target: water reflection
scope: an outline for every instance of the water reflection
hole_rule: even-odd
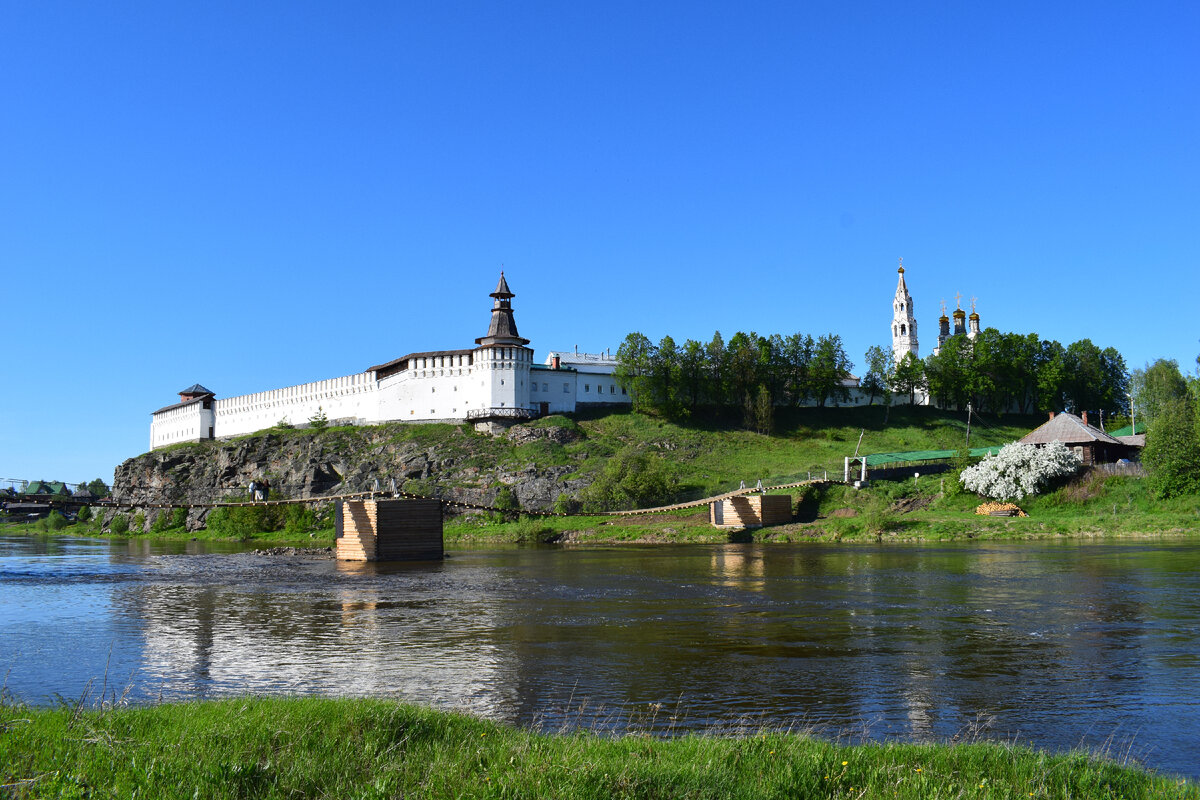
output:
[[[1137,733],[1134,750],[1165,769],[1196,775],[1189,748],[1200,732],[1200,712],[1191,690],[1200,675],[1194,632],[1200,620],[1200,545],[1186,542],[852,547],[813,545],[453,551],[444,563],[381,565],[210,552],[201,543],[153,544],[40,538],[0,540],[0,668],[9,672],[9,689],[31,700],[78,693],[90,678],[131,675],[136,698],[191,698],[245,693],[391,696],[470,710],[510,722],[620,729],[632,725],[658,731],[746,725],[818,725],[832,731],[866,728],[873,737],[948,738],[981,718],[996,718],[992,734],[1059,749]]]

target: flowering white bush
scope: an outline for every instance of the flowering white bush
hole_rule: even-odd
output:
[[[1018,499],[1035,494],[1053,479],[1074,474],[1081,466],[1080,460],[1060,442],[1039,446],[1014,442],[1004,446],[997,455],[985,457],[983,461],[962,471],[960,481],[966,489],[987,497],[1003,500]]]

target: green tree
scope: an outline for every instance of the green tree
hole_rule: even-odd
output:
[[[98,478],[86,484],[87,490],[96,497],[101,498],[109,496],[110,492],[109,486],[102,480]]]
[[[705,395],[706,363],[704,346],[697,341],[688,338],[681,350],[679,358],[679,397],[681,405],[686,407],[691,415],[695,414]]]
[[[754,429],[760,434],[768,435],[772,432],[774,425],[774,406],[769,389],[764,385],[760,385],[753,406]]]
[[[860,389],[868,395],[870,405],[877,396],[881,396],[886,404],[890,406],[891,396],[891,384],[895,363],[891,352],[879,346],[870,346],[865,354],[866,370],[860,382]]]
[[[629,509],[669,504],[679,486],[663,459],[629,445],[607,461],[594,482],[583,490],[582,498],[588,511]]]
[[[1160,498],[1164,498],[1200,492],[1200,436],[1197,432],[1195,411],[1192,404],[1185,398],[1174,398],[1163,403],[1148,430],[1146,444],[1142,454],[1142,462],[1147,470],[1147,480],[1152,491]]]
[[[653,406],[660,413],[669,417],[675,417],[678,404],[678,380],[680,372],[680,354],[673,338],[668,335],[662,338],[654,350],[651,360],[651,390]]]
[[[317,412],[308,418],[308,421],[311,428],[319,431],[325,429],[328,425],[328,419],[324,411],[322,406],[319,406]]]
[[[119,536],[125,534],[129,529],[129,522],[127,516],[117,513],[109,523],[109,530],[111,533]]]
[[[794,405],[800,405],[810,394],[810,386],[809,373],[815,349],[815,342],[811,335],[796,333],[785,338],[783,346],[783,355],[785,374],[784,385],[787,400]]]
[[[715,331],[712,339],[705,347],[705,355],[707,384],[705,394],[706,402],[716,407],[728,405],[727,382],[728,369],[727,364],[728,356],[723,338],[719,331]]]
[[[925,364],[912,353],[908,352],[901,359],[893,369],[890,387],[893,391],[899,394],[908,394],[910,405],[914,404],[916,392],[925,389],[927,385],[925,369]]]
[[[81,522],[88,522],[92,517],[92,511],[90,506],[81,506],[77,514],[77,520]]]
[[[957,334],[946,340],[941,346],[936,354],[931,354],[925,361],[925,373],[929,391],[941,406],[964,410],[968,402],[973,398],[976,381],[974,365],[973,342],[964,334]]]
[[[655,357],[655,348],[646,336],[638,332],[629,333],[618,349],[618,365],[615,371],[616,379],[628,389],[633,410],[639,412],[646,413],[653,410],[652,375],[653,362]]]
[[[1036,360],[1036,389],[1035,408],[1041,412],[1058,411],[1065,410],[1068,404],[1066,350],[1058,341],[1043,340],[1040,343]]]
[[[824,407],[828,399],[843,400],[848,399],[849,391],[842,382],[850,376],[851,363],[844,350],[840,336],[832,333],[818,338],[809,371],[810,395],[816,400],[819,407]]]
[[[55,531],[60,530],[68,526],[69,522],[62,513],[57,510],[51,510],[46,519],[46,526],[48,530]]]
[[[1133,394],[1134,411],[1138,419],[1149,426],[1168,402],[1187,397],[1188,385],[1175,360],[1159,359],[1143,368],[1134,370],[1130,381]]]
[[[758,335],[752,332],[748,334],[738,331],[729,341],[727,351],[729,398],[730,405],[748,407],[753,403],[758,383],[758,372],[759,350],[757,344]]]

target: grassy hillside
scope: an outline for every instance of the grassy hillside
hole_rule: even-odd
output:
[[[928,449],[958,449],[966,444],[966,414],[921,407],[894,407],[871,406],[854,408],[809,408],[782,410],[777,417],[775,433],[768,436],[717,423],[682,425],[631,413],[610,414],[577,421],[588,437],[570,447],[589,456],[581,461],[581,470],[598,469],[597,459],[607,457],[628,445],[648,447],[667,462],[680,482],[680,499],[700,498],[737,488],[740,482],[784,483],[829,470],[830,476],[841,477],[844,457],[854,454],[861,433],[860,454]],[[971,447],[1006,443],[1020,438],[1043,421],[1041,417],[1006,416],[1002,418],[984,417],[982,426],[975,415],[971,432]],[[555,424],[553,416],[539,424]]]

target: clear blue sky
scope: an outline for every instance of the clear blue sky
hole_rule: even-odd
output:
[[[490,291],[503,264],[514,292],[517,323],[542,360],[549,348],[615,349],[630,330],[707,341],[715,331],[840,333],[857,365],[868,345],[888,343],[896,260],[903,256],[918,315],[922,356],[933,346],[940,299],[977,296],[984,326],[1118,347],[1132,367],[1163,356],[1195,369],[1200,224],[1200,7],[1192,3],[583,3],[71,3],[14,0],[0,5],[0,252],[5,284],[2,322],[7,354],[0,392],[0,477],[111,480],[114,465],[148,448],[149,413],[197,381],[223,397],[351,373],[415,350],[467,347],[487,329]]]

